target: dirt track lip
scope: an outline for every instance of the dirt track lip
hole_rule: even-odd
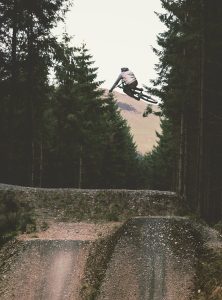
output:
[[[17,238],[22,241],[31,240],[62,240],[67,241],[65,240],[82,241],[93,241],[104,235],[108,233],[111,229],[120,224],[120,222],[112,222],[100,224],[80,222],[76,223],[64,222],[49,222],[48,226],[50,227],[47,230],[29,234],[22,234]]]
[[[193,224],[188,218],[178,217],[165,217],[153,216],[151,217],[139,217],[133,218],[126,222],[121,229],[122,233],[116,245],[107,269],[105,278],[102,282],[99,299],[104,300],[119,299],[124,300],[133,299],[147,299],[186,300],[190,298],[192,292],[195,273],[195,263],[197,256],[199,247],[201,247],[202,242]]]
[[[137,216],[130,219],[131,221],[134,220],[140,220],[141,218],[141,220],[158,219],[156,220],[160,219],[173,220],[189,220],[189,218],[185,216],[184,217],[182,216],[160,216],[162,215],[158,216],[159,215],[155,216]]]

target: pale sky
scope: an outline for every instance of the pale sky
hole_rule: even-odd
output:
[[[156,35],[164,30],[164,26],[159,20],[153,11],[162,12],[160,0],[139,0],[135,1],[131,0],[73,0],[74,4],[66,18],[66,30],[68,34],[73,36],[73,45],[78,46],[84,42],[92,55],[95,62],[94,66],[99,68],[97,72],[98,80],[105,80],[103,88],[110,88],[116,79],[120,72],[120,67],[128,67],[135,73],[140,85],[150,85],[149,80],[156,77],[154,66],[158,60],[156,56],[152,51],[151,46],[156,46]]]

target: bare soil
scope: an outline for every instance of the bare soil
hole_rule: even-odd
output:
[[[48,223],[49,227],[47,230],[35,233],[25,234],[18,236],[18,240],[24,241],[36,239],[45,240],[60,240],[89,241],[93,241],[99,238],[107,235],[114,228],[120,223],[118,222],[100,223],[92,223],[78,222],[80,223],[54,222],[50,221],[46,223]]]
[[[17,241],[11,248],[6,246],[1,250],[0,263],[2,266],[0,276],[0,300],[9,300],[13,299],[20,300],[31,300],[35,299],[50,300],[69,299],[76,300],[81,299],[79,295],[81,279],[82,278],[91,243],[100,237],[102,237],[111,232],[117,226],[116,222],[100,224],[84,223],[56,223],[50,222],[48,230],[37,233],[25,234],[18,236]]]

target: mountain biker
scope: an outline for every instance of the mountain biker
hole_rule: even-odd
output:
[[[127,67],[123,67],[122,69],[121,67],[121,72],[118,77],[109,91],[111,93],[118,84],[121,79],[123,82],[123,89],[124,93],[125,93],[131,97],[135,96],[132,90],[136,88],[138,84],[138,82],[133,72],[128,69]]]

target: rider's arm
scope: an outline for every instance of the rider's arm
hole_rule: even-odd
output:
[[[119,82],[122,78],[122,74],[120,74],[117,79],[114,83],[110,90],[108,91],[111,92],[112,92],[114,88],[118,85]]]

